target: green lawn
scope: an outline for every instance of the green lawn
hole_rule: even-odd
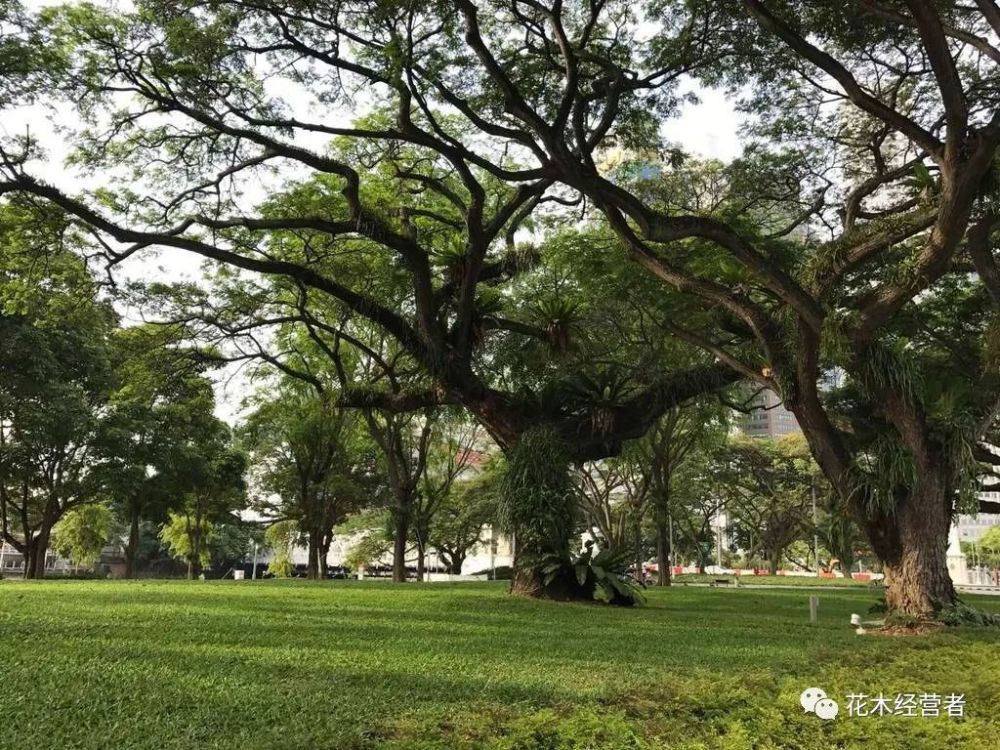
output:
[[[752,748],[1000,748],[1000,633],[966,628],[918,638],[856,636],[847,625],[850,612],[864,613],[877,594],[863,590],[835,590],[820,594],[820,624],[807,624],[807,592],[686,588],[651,592],[647,607],[631,610],[519,600],[506,596],[503,584],[397,586],[385,583],[183,582],[21,582],[0,581],[0,748],[235,748],[239,749],[478,748],[521,750],[664,748]],[[966,718],[847,718],[843,698],[850,692],[966,693]],[[842,716],[826,724],[798,707],[799,692],[814,684],[842,702]],[[968,597],[978,606],[1000,611],[1000,599]]]
[[[813,576],[789,575],[785,576],[755,575],[739,576],[740,585],[765,585],[827,587],[855,587],[866,588],[870,587],[870,582],[855,580],[851,578],[824,578]],[[683,574],[673,578],[678,583],[713,583],[718,580],[726,579],[732,582],[738,577],[733,575]]]

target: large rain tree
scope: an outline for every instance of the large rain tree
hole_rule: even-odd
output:
[[[509,389],[482,375],[483,341],[487,329],[564,345],[567,325],[557,310],[539,325],[495,315],[497,288],[537,261],[528,245],[517,238],[541,206],[566,200],[546,193],[555,181],[537,170],[525,173],[515,165],[524,157],[491,135],[481,153],[464,144],[480,140],[478,126],[441,110],[450,103],[409,94],[403,41],[420,25],[437,22],[407,6],[340,8],[322,4],[160,3],[138,3],[133,13],[107,13],[91,5],[43,11],[34,34],[54,52],[42,78],[49,96],[58,91],[78,107],[84,124],[75,135],[73,160],[90,168],[123,170],[128,189],[105,188],[78,196],[32,177],[27,167],[38,146],[29,136],[5,147],[1,192],[20,189],[52,202],[90,228],[114,264],[152,247],[186,250],[249,272],[279,278],[297,301],[296,317],[322,336],[343,343],[343,314],[374,328],[427,378],[424,389],[366,395],[348,402],[384,412],[412,411],[446,403],[465,406],[505,450],[529,429],[551,426],[553,435],[567,443],[567,459],[584,459],[616,452],[624,439],[641,435],[660,412],[735,378],[724,366],[710,362],[648,378],[625,399],[599,406],[599,420],[587,408],[554,400],[540,405],[536,392]],[[344,273],[353,256],[373,258],[402,282],[403,295],[386,300],[369,274]],[[336,51],[340,11],[353,18],[357,9],[374,23],[347,57]],[[327,114],[313,118],[275,95],[274,81],[286,77],[294,97]],[[244,191],[280,188],[283,175],[295,178],[301,187],[262,205]],[[370,113],[354,124],[341,122],[344,104]]]
[[[996,292],[992,237],[997,226],[995,164],[1000,131],[996,86],[997,7],[990,1],[971,7],[921,2],[832,6],[801,3],[659,4],[648,9],[661,24],[648,43],[638,37],[638,21],[622,6],[456,3],[455,34],[475,57],[477,70],[452,79],[463,58],[433,68],[413,63],[428,88],[472,104],[467,117],[538,154],[536,169],[583,194],[603,213],[629,255],[656,277],[699,303],[709,316],[668,324],[677,335],[701,346],[750,380],[777,391],[802,425],[814,455],[845,503],[858,515],[885,568],[889,609],[924,616],[955,600],[945,561],[947,531],[958,499],[976,476],[970,448],[991,422],[997,403],[996,372],[987,356],[946,382],[974,382],[944,396],[957,409],[942,409],[921,352],[911,353],[899,319],[941,292],[950,276],[977,271],[976,284]],[[742,160],[704,181],[697,172],[674,169],[634,184],[601,167],[601,155],[612,142],[632,147],[638,160],[654,160],[640,149],[656,147],[655,124],[642,114],[671,111],[677,77],[688,71],[737,88],[754,117],[750,145]],[[825,372],[836,367],[845,371],[856,394],[866,405],[866,430],[858,430],[823,401],[819,387]],[[410,52],[415,61],[433,55]]]
[[[834,6],[803,3],[562,2],[340,3],[221,0],[214,2],[139,2],[134,12],[105,15],[89,6],[47,13],[42,32],[66,58],[47,59],[52,86],[78,105],[86,123],[78,158],[94,166],[135,169],[130,190],[73,197],[25,171],[32,143],[7,146],[3,191],[24,190],[54,202],[117,244],[108,251],[118,259],[152,245],[185,249],[253,271],[285,275],[312,293],[331,296],[391,335],[428,371],[437,394],[467,406],[505,447],[544,422],[572,439],[570,458],[590,458],[614,450],[620,438],[640,435],[664,408],[706,385],[705,369],[664,379],[602,421],[554,417],[482,381],[473,365],[479,288],[508,276],[516,265],[504,242],[545,200],[579,201],[599,210],[631,258],[702,312],[667,326],[741,376],[778,391],[805,430],[812,452],[845,504],[857,515],[885,566],[890,609],[924,616],[955,599],[945,564],[946,533],[959,488],[974,470],[966,456],[994,414],[994,373],[988,363],[965,375],[981,381],[959,420],[943,419],[909,375],[917,369],[896,326],[901,312],[932,295],[947,276],[972,269],[991,296],[983,315],[993,316],[1000,283],[991,248],[997,217],[991,176],[1000,134],[995,87],[1000,11],[995,3],[869,2]],[[735,86],[755,113],[756,147],[712,184],[718,199],[693,201],[688,180],[675,189],[641,185],[603,167],[602,155],[618,146],[656,162],[659,122],[676,112],[685,76]],[[406,272],[412,290],[405,314],[317,269],[313,255],[277,259],[261,249],[273,232],[303,232],[375,242]],[[234,191],[281,164],[322,176],[339,191],[337,211],[246,214]],[[872,405],[871,429],[858,433],[823,401],[818,384],[826,368],[843,367],[860,397]],[[364,176],[374,162],[393,164],[401,200],[375,208],[365,197]],[[430,264],[430,237],[455,229],[458,234],[443,275]],[[338,135],[363,146],[354,161],[337,158],[320,144]],[[344,106],[388,113],[351,125],[341,115]],[[275,97],[279,81],[298,94],[299,107]]]
[[[621,408],[599,431],[590,429],[588,417],[540,413],[535,403],[486,385],[475,371],[473,357],[482,329],[481,290],[510,278],[532,255],[513,241],[516,232],[545,197],[550,178],[512,186],[501,180],[520,176],[501,149],[481,156],[461,145],[461,139],[478,137],[411,97],[404,108],[375,112],[356,126],[331,124],[337,117],[301,120],[290,105],[270,92],[280,66],[294,79],[297,92],[320,106],[366,96],[352,87],[377,81],[373,102],[386,84],[397,94],[405,89],[405,73],[396,61],[343,62],[366,75],[349,83],[337,66],[340,56],[323,51],[336,27],[331,5],[317,4],[138,3],[134,13],[105,13],[91,4],[43,13],[43,26],[66,55],[51,66],[51,84],[80,106],[87,125],[79,131],[74,156],[94,168],[115,165],[131,170],[128,190],[101,189],[91,196],[74,196],[33,178],[24,167],[34,145],[28,137],[25,151],[4,150],[9,178],[0,190],[22,189],[48,199],[116,244],[105,249],[114,263],[152,246],[183,249],[248,271],[285,277],[308,297],[328,298],[390,335],[432,379],[433,392],[407,395],[397,409],[444,401],[462,403],[482,421],[501,445],[510,444],[525,428],[555,420],[579,453],[601,453],[627,436],[641,435],[654,414],[688,396],[725,381],[719,367],[701,367],[662,378]],[[333,253],[348,254],[362,246],[376,250],[400,272],[407,286],[404,310],[387,304],[360,279],[339,276],[326,262]],[[257,178],[274,187],[273,173],[281,170],[307,178],[307,199],[273,201],[256,215],[246,215],[238,191]],[[268,253],[268,245],[294,233],[303,239],[293,257]],[[370,14],[385,31],[370,30],[379,36],[398,34],[395,8]],[[545,332],[491,319],[487,324],[541,337]],[[390,174],[368,194],[367,172]],[[332,151],[321,144],[342,135],[350,145]],[[285,54],[301,60],[301,70]]]

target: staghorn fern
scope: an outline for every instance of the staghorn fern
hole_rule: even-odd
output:
[[[641,589],[627,575],[628,565],[627,554],[604,549],[594,553],[594,540],[587,540],[584,551],[570,562],[578,583],[583,588],[590,581],[603,592],[609,603],[620,606],[632,606],[645,602]],[[548,556],[543,560],[542,567],[545,583],[549,585],[565,568],[565,560],[554,556]]]
[[[571,404],[590,413],[593,430],[598,433],[607,433],[614,427],[615,409],[635,393],[635,385],[626,374],[616,367],[611,367],[592,377],[584,373],[578,373],[568,382],[566,390]]]
[[[572,341],[572,337],[580,322],[582,307],[581,303],[558,299],[541,300],[531,309],[531,316],[545,332],[548,343],[552,350],[559,353],[568,351]]]

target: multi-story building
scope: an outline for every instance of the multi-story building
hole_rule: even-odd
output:
[[[991,585],[995,584],[991,570],[982,561],[977,550],[976,543],[988,529],[1000,524],[1000,514],[983,514],[974,515],[957,515],[949,537],[948,562],[950,574],[955,584]],[[980,497],[987,500],[996,500],[998,492],[983,492]]]
[[[11,545],[5,542],[0,542],[0,576],[19,577],[24,574],[24,556]],[[45,570],[47,574],[56,573],[65,574],[75,569],[70,561],[60,557],[50,550],[46,555]]]
[[[740,429],[747,437],[774,438],[795,433],[802,432],[794,415],[785,407],[777,394],[773,391],[765,389],[760,392],[751,403],[751,411],[741,421]]]
[[[982,513],[977,515],[958,515],[955,524],[958,530],[958,537],[960,542],[976,543],[986,531],[994,526],[1000,525],[1000,514],[990,514]],[[979,495],[984,500],[997,501],[999,493],[993,492],[984,492]]]

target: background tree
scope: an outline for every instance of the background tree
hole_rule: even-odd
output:
[[[389,520],[391,531],[393,562],[392,577],[394,582],[405,582],[407,577],[406,559],[412,527],[414,507],[417,502],[419,484],[424,475],[432,433],[437,415],[434,410],[403,414],[386,411],[375,413],[371,410],[365,410],[363,414],[369,429],[369,433],[379,448],[383,466],[387,476],[390,499]]]
[[[626,469],[623,460],[606,459],[587,463],[576,468],[574,475],[577,491],[587,523],[596,531],[602,547],[618,552],[629,546],[632,526],[630,522],[629,505],[626,496],[624,473]]]
[[[189,514],[181,512],[170,512],[166,523],[161,526],[159,536],[173,557],[186,563],[188,579],[194,579],[211,561],[210,544],[213,540],[215,525],[205,517],[193,517]]]
[[[215,526],[228,520],[235,521],[231,514],[246,506],[245,484],[246,456],[232,445],[230,429],[214,416],[206,421],[204,430],[191,441],[182,446],[177,446],[173,457],[171,486],[181,489],[182,494],[161,538],[170,545],[176,556],[185,558],[188,564],[187,574],[189,579],[198,578],[203,566],[212,560],[207,538],[216,531]],[[180,543],[181,531],[186,538],[186,542]]]
[[[338,408],[334,402],[335,396],[327,392],[318,392],[301,381],[286,376],[278,379],[254,399],[255,407],[242,426],[242,435],[253,459],[253,475],[261,496],[255,508],[276,521],[289,521],[297,525],[308,548],[307,578],[326,579],[327,560],[335,526],[365,501],[375,466],[372,447],[364,437],[359,413]]]
[[[1000,579],[1000,526],[994,526],[986,530],[974,546],[974,557],[982,562],[991,569],[993,578],[995,583]]]
[[[113,382],[107,344],[116,321],[110,306],[100,299],[97,285],[74,250],[75,234],[59,213],[16,202],[0,202],[0,372],[0,522],[3,538],[23,555],[25,578],[42,577],[52,528],[69,509],[98,500],[103,489],[98,468],[105,408]]]
[[[461,575],[463,565],[470,551],[483,542],[484,526],[495,525],[498,504],[496,495],[499,478],[499,469],[488,466],[481,474],[470,479],[465,479],[453,485],[449,492],[444,496],[428,530],[428,544],[445,563],[450,574]]]
[[[210,567],[221,577],[225,577],[244,564],[256,544],[258,548],[264,544],[264,529],[259,522],[245,519],[236,514],[231,514],[215,525],[215,532],[208,545]]]
[[[90,568],[99,560],[102,550],[110,541],[114,520],[113,514],[107,506],[99,503],[93,503],[73,508],[63,515],[52,531],[51,544],[56,553],[71,560],[76,567]]]
[[[802,436],[790,435],[775,440],[756,438],[733,440],[716,454],[713,474],[721,492],[726,495],[726,506],[731,525],[737,525],[741,531],[740,538],[746,545],[748,557],[753,558],[759,553],[767,561],[770,574],[775,576],[787,548],[804,534],[809,525],[815,467]]]
[[[107,417],[104,421],[102,474],[110,496],[128,527],[125,549],[126,577],[135,578],[137,571],[137,557],[141,544],[142,520],[161,522],[169,508],[183,495],[185,478],[172,470],[174,462],[181,459],[185,445],[212,424],[214,404],[213,385],[205,374],[209,364],[186,338],[186,329],[178,326],[139,325],[115,331],[111,347],[116,387],[109,400]]]
[[[674,509],[674,492],[677,474],[686,461],[697,451],[710,451],[725,438],[727,426],[726,414],[728,410],[721,402],[707,400],[694,400],[670,410],[654,425],[647,436],[638,442],[637,448],[641,456],[639,467],[648,477],[649,488],[656,539],[657,569],[657,586],[669,585],[671,557],[669,526]]]
[[[360,573],[365,569],[376,565],[392,548],[392,538],[386,535],[384,527],[380,529],[369,529],[361,531],[359,537],[349,550],[345,559],[346,565]]]
[[[694,557],[700,573],[704,573],[709,560],[715,557],[717,525],[720,516],[726,509],[727,494],[721,490],[714,473],[718,466],[712,461],[713,455],[702,450],[692,454],[677,471],[675,477],[675,490],[672,496],[671,519],[681,538],[678,554],[685,553]]]
[[[644,461],[645,457],[636,445],[627,445],[620,456],[578,466],[575,474],[581,506],[593,534],[596,530],[597,540],[601,549],[624,559],[630,558],[637,576],[644,577],[644,564],[648,554],[644,531],[644,525],[652,497],[652,475]]]
[[[814,530],[824,548],[829,551],[832,557],[839,561],[839,568],[845,576],[849,576],[859,559],[859,551],[864,552],[867,548],[867,541],[855,518],[848,513],[840,500],[827,494],[820,496],[826,500]]]
[[[427,456],[413,511],[413,533],[417,555],[417,574],[419,580],[423,580],[426,552],[432,541],[437,516],[449,502],[457,481],[468,471],[477,469],[473,464],[481,455],[475,448],[480,434],[475,423],[469,423],[461,413],[442,414],[438,419],[427,447]],[[453,522],[463,515],[467,524],[475,516],[476,504],[467,502],[463,511],[461,503],[451,502],[450,507]],[[453,523],[454,542],[464,541],[469,535],[460,533],[460,524]],[[453,545],[451,551],[451,569],[459,556],[464,557],[464,551],[459,555],[459,545]],[[458,559],[457,564],[460,571],[462,561]]]
[[[287,578],[293,576],[294,566],[292,557],[294,548],[300,542],[300,533],[298,525],[294,520],[282,520],[269,524],[264,535],[265,544],[272,551],[272,558],[268,564],[267,572],[279,578]]]

